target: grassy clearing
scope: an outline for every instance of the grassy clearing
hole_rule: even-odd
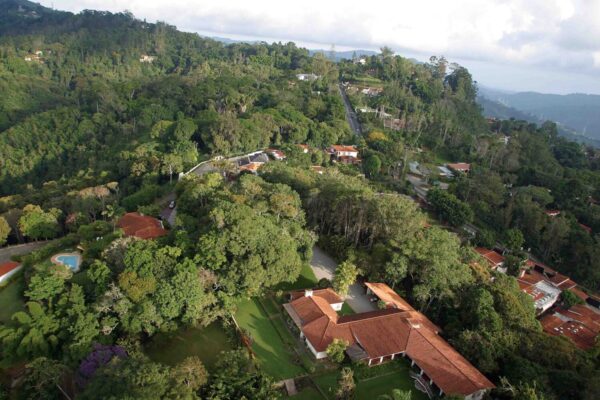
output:
[[[264,371],[272,376],[277,380],[289,378],[305,373],[305,371],[298,363],[298,358],[293,349],[293,344],[295,340],[287,330],[279,313],[269,315],[257,298],[238,303],[238,310],[236,314],[236,319],[240,327],[248,331],[253,340],[252,344],[252,348],[256,355],[258,361]],[[274,310],[269,306],[271,312]]]
[[[187,357],[192,356],[198,356],[209,370],[213,367],[218,360],[221,351],[225,351],[232,350],[234,347],[227,333],[220,322],[215,322],[203,328],[196,328],[192,327],[180,329],[174,332],[157,334],[152,339],[145,347],[145,352],[152,360],[163,363],[167,365],[175,365]]]
[[[391,395],[394,389],[407,390],[412,391],[412,400],[427,400],[427,396],[423,393],[416,390],[413,381],[409,375],[409,364],[403,360],[398,361],[400,362],[388,363],[370,368],[364,367],[355,367],[356,395],[356,400],[371,400],[376,398],[381,395]],[[339,370],[313,378],[315,382],[323,392],[327,394],[328,398],[333,400],[335,397],[335,391],[337,387],[337,381],[339,377]]]
[[[21,272],[18,276],[14,276],[13,278],[6,286],[0,287],[0,323],[9,323],[13,314],[24,309],[24,305],[25,299],[23,298],[24,282],[22,274]]]
[[[315,287],[318,281],[310,265],[307,263],[303,265],[303,266],[298,279],[293,283],[282,283],[276,286],[274,290],[288,291],[292,290],[296,290]]]
[[[291,396],[287,397],[290,399],[297,400],[310,400],[323,399],[322,395],[318,392],[318,390],[312,387],[307,387],[295,395]]]

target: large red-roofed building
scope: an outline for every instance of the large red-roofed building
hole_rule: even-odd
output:
[[[439,329],[422,314],[417,311],[385,284],[381,283],[367,283],[370,293],[374,294],[387,305],[386,309],[344,316],[339,316],[331,305],[339,301],[339,296],[314,290],[306,290],[303,295],[295,292],[284,306],[311,351],[318,359],[327,357],[327,346],[335,339],[341,339],[349,343],[346,352],[352,360],[365,362],[369,365],[375,365],[400,357],[406,357],[419,368],[419,373],[414,375],[419,382],[428,386],[430,391],[435,387],[441,394],[452,394],[461,395],[470,400],[480,399],[486,391],[494,387],[492,383],[443,339],[437,333]]]
[[[167,231],[160,220],[152,217],[146,216],[136,212],[130,212],[123,215],[116,225],[120,228],[123,229],[125,236],[131,236],[143,239],[154,239],[166,235]]]
[[[552,335],[559,336],[564,336],[568,338],[577,346],[582,349],[586,350],[591,348],[595,345],[597,336],[600,335],[600,313],[583,304],[578,304],[571,307],[567,310],[560,308],[556,308],[552,314],[545,315],[540,321],[545,332]]]

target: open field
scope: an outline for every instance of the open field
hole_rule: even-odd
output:
[[[298,357],[293,350],[294,339],[284,325],[284,322],[278,314],[273,315],[270,317],[260,303],[258,299],[253,299],[242,302],[238,306],[238,310],[235,317],[240,327],[248,332],[252,339],[252,348],[262,369],[267,373],[271,375],[277,380],[289,378],[305,373],[304,369],[295,361]]]
[[[187,357],[192,356],[198,356],[209,370],[213,367],[222,351],[232,350],[234,346],[231,342],[227,333],[220,322],[215,322],[203,328],[183,328],[174,332],[157,334],[152,339],[145,347],[146,354],[153,360],[159,362],[169,365],[174,365],[180,362]]]

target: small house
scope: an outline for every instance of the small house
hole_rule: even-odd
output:
[[[334,145],[327,149],[327,153],[331,154],[335,161],[347,164],[355,164],[360,163],[361,159],[357,157],[359,152],[355,146],[341,145]]]
[[[479,255],[485,259],[492,270],[496,270],[499,272],[506,273],[507,269],[504,267],[504,263],[505,259],[500,253],[495,250],[491,250],[486,248],[481,247],[477,247],[475,250]]]
[[[319,77],[318,75],[311,73],[299,73],[301,74],[296,74],[296,78],[301,81],[314,81],[318,79]]]
[[[156,58],[155,56],[151,56],[146,54],[142,54],[140,57],[139,61],[142,63],[152,63]]]
[[[286,158],[285,153],[280,150],[276,149],[268,149],[267,152],[270,155],[276,160],[283,160]]]
[[[460,162],[458,163],[448,163],[446,166],[453,171],[461,173],[469,173],[470,171],[471,165],[468,163]]]

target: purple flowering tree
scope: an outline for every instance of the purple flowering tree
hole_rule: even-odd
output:
[[[84,387],[94,375],[98,369],[107,364],[116,357],[121,358],[127,358],[127,352],[123,347],[115,345],[103,345],[95,343],[90,353],[81,363],[78,370],[77,378],[77,383],[80,388]]]

